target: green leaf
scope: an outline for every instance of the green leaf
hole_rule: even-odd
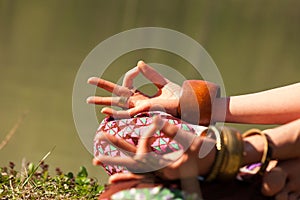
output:
[[[74,176],[72,172],[69,172],[66,176],[70,179],[74,178]]]
[[[34,171],[35,167],[33,163],[31,163],[33,162],[29,163],[28,168],[28,174],[30,174],[34,173]]]
[[[77,175],[79,177],[88,177],[88,173],[85,167],[83,165],[82,167],[81,165],[80,170]]]

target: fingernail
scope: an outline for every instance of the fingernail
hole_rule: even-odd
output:
[[[102,132],[98,132],[95,137],[94,140],[94,141],[98,141],[107,139],[107,138],[104,131],[100,131]]]
[[[86,103],[91,104],[94,98],[95,97],[89,97],[86,99]]]
[[[94,166],[101,165],[102,164],[97,158],[93,158],[92,163]]]
[[[110,114],[107,110],[109,110],[105,107],[103,108],[102,108],[100,112],[103,114],[107,115],[111,115]]]
[[[137,63],[138,67],[140,65],[145,65],[145,62],[142,60],[138,61],[138,65]]]
[[[87,83],[92,84],[97,81],[98,78],[96,77],[90,77],[87,81]]]
[[[158,130],[162,129],[164,125],[165,121],[164,123],[164,120],[158,115],[153,118],[153,122],[155,123]]]

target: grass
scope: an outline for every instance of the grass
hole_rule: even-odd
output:
[[[97,199],[100,193],[104,188],[105,186],[99,185],[97,180],[93,178],[89,178],[86,168],[82,166],[75,176],[73,172],[63,173],[59,167],[55,169],[56,174],[51,176],[49,170],[49,165],[45,163],[45,159],[51,154],[54,148],[41,159],[37,165],[31,162],[25,163],[25,161],[22,162],[22,166],[20,171],[16,171],[14,162],[9,162],[8,166],[0,167],[0,200],[13,199],[86,199]],[[19,118],[7,135],[0,143],[0,151],[4,148],[13,136],[26,116],[27,112],[24,112]]]
[[[97,180],[88,177],[88,173],[85,167],[81,167],[76,175],[71,172],[63,173],[60,168],[56,168],[56,173],[52,177],[49,172],[49,166],[43,160],[36,166],[32,163],[25,163],[23,162],[21,171],[15,171],[15,165],[12,161],[6,166],[0,168],[0,199],[97,199],[99,193],[103,190],[104,186],[98,184]]]
[[[49,172],[49,165],[45,164],[45,160],[51,153],[54,149],[54,148],[41,159],[37,165],[31,162],[28,163],[22,162],[22,166],[20,171],[16,171],[14,162],[9,162],[8,166],[0,167],[0,200],[13,199],[84,199],[96,199],[104,188],[104,186],[98,184],[97,180],[88,177],[88,173],[85,167],[80,167],[79,171],[75,176],[73,172],[63,173],[59,167],[55,169],[56,174],[51,176]],[[0,150],[3,149],[10,140],[24,119],[27,112],[24,112],[6,136],[4,140],[0,144]]]

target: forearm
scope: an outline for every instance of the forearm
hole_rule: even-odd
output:
[[[270,124],[282,124],[287,123],[296,119],[300,118],[300,83],[256,93],[243,95],[224,98],[219,98],[215,99],[214,106],[214,120],[217,121],[233,122],[238,123],[247,123]]]
[[[267,130],[265,131],[269,137],[271,141],[271,145],[273,146],[273,157],[276,159],[283,160],[298,157],[300,157],[300,119],[298,119],[290,123],[280,126],[276,128]]]

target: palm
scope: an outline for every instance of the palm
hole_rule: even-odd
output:
[[[139,62],[138,67],[134,68],[135,71],[130,71],[125,75],[122,86],[117,85],[108,81],[98,78],[93,78],[89,79],[88,83],[95,85],[115,94],[118,97],[93,97],[88,99],[89,104],[90,103],[111,106],[111,105],[116,106],[123,108],[121,111],[117,111],[109,107],[102,108],[102,113],[112,116],[115,118],[123,118],[130,117],[139,113],[151,110],[163,110],[172,115],[177,117],[177,108],[179,100],[180,86],[176,84],[171,82],[165,78],[149,66],[142,62]],[[157,93],[153,96],[149,96],[139,91],[133,91],[129,89],[133,87],[133,79],[139,74],[137,73],[141,73],[154,84],[157,88]]]

